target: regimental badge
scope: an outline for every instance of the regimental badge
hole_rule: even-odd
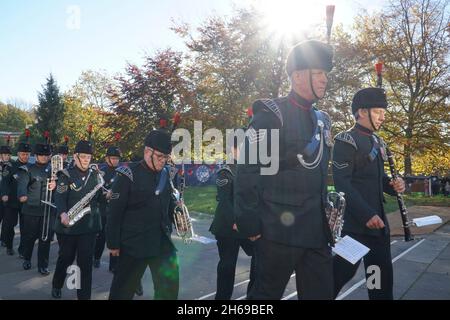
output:
[[[343,163],[341,164],[336,161],[334,161],[332,162],[334,167],[339,170],[341,170],[346,168],[350,165],[347,163]]]
[[[62,183],[59,185],[58,185],[56,189],[57,193],[60,193],[61,194],[67,191],[68,190],[68,186]]]
[[[81,190],[83,186],[82,185],[78,187],[76,183],[74,181],[71,185],[70,183],[70,189],[76,192],[80,191]]]
[[[216,184],[218,187],[222,187],[228,184],[229,180],[225,178],[226,179],[218,179],[216,180]]]
[[[324,137],[326,145],[331,148],[334,144],[333,139],[331,135],[331,131],[325,129],[324,132]]]
[[[259,142],[263,140],[264,140],[267,130],[264,129],[256,131],[253,127],[251,127],[247,130],[246,135],[250,144],[258,143]]]

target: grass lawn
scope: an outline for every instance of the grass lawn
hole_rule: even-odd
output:
[[[216,185],[210,186],[201,186],[203,187],[187,186],[185,189],[184,197],[186,205],[189,211],[205,213],[210,214],[214,214],[217,203],[216,198]]]
[[[426,196],[421,193],[411,193],[413,194],[404,195],[403,197],[407,208],[415,205],[420,206],[431,206],[450,207],[450,198],[443,195],[441,195],[430,197]],[[396,197],[385,195],[386,200],[385,209],[387,213],[395,211],[399,209]]]
[[[187,187],[185,190],[185,202],[189,210],[195,212],[200,212],[210,214],[214,214],[217,202],[216,201],[216,185],[211,186],[199,187]],[[420,193],[412,193],[414,194],[404,196],[405,204],[407,208],[415,205],[426,206],[450,206],[450,198],[442,195],[431,197],[427,197]],[[388,195],[385,195],[387,203],[385,205],[386,212],[390,213],[398,210],[398,206],[396,198]],[[335,190],[333,187],[328,187],[329,191]]]

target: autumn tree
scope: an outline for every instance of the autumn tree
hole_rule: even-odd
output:
[[[117,88],[110,91],[114,114],[116,115],[109,120],[108,125],[120,132],[123,138],[121,144],[122,149],[129,153],[140,153],[145,135],[153,129],[159,127],[159,122],[161,118],[171,119],[176,111],[183,112],[192,106],[193,100],[188,81],[183,77],[182,60],[182,54],[168,49],[159,52],[152,56],[145,57],[145,63],[141,67],[130,63],[125,70],[125,74],[116,78]]]
[[[114,130],[107,126],[107,121],[111,114],[98,107],[90,105],[84,105],[82,98],[72,95],[66,94],[63,98],[66,109],[64,115],[64,135],[59,138],[58,143],[62,143],[64,136],[69,136],[69,142],[68,144],[70,152],[73,152],[76,144],[79,140],[84,140],[88,139],[88,126],[92,124],[92,133],[91,140],[95,149],[94,156],[95,159],[101,161],[106,153],[106,149],[109,143],[112,143],[114,138]]]
[[[402,0],[393,2],[379,14],[360,16],[356,26],[358,33],[357,43],[363,55],[383,60],[385,67],[384,78],[390,104],[385,128],[388,138],[397,153],[403,155],[404,161],[404,173],[413,174],[413,160],[426,153],[444,154],[447,158],[450,153],[448,124],[450,119],[449,113],[450,75],[449,55],[450,51],[450,35],[448,27],[450,23],[448,1],[432,0]]]
[[[279,96],[282,92],[287,80],[284,68],[284,60],[287,53],[287,43],[282,39],[274,40],[262,23],[261,14],[253,8],[237,9],[230,18],[215,16],[207,18],[196,30],[185,24],[174,26],[173,30],[184,39],[188,52],[187,74],[194,84],[199,112],[195,115],[209,127],[216,127],[220,129],[232,128],[246,124],[246,110],[256,98],[263,97],[269,98]]]
[[[26,126],[33,124],[34,120],[31,112],[24,111],[9,104],[4,104],[0,102],[0,131],[7,131],[20,132],[24,130]]]
[[[95,107],[107,111],[111,110],[112,104],[109,93],[114,86],[113,79],[103,70],[97,71],[91,70],[87,70],[82,72],[75,84],[70,90],[70,95],[78,98],[82,105],[85,106]]]

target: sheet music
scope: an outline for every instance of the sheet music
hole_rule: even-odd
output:
[[[336,243],[332,251],[351,263],[354,264],[364,257],[370,250],[369,248],[347,235]]]
[[[433,216],[428,216],[420,218],[417,218],[413,219],[413,223],[418,227],[421,227],[434,224],[438,224],[442,223],[442,219],[439,216],[435,215],[431,215]]]

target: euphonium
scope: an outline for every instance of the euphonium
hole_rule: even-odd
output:
[[[342,192],[336,193],[338,192],[331,192],[327,194],[326,213],[327,220],[329,225],[333,240],[336,244],[341,238],[341,233],[344,222],[344,214],[346,202],[345,201],[345,194]]]
[[[173,191],[173,195],[177,202],[177,205],[174,210],[174,221],[177,235],[181,237],[184,243],[190,243],[195,234],[193,228],[192,221],[190,217],[188,209],[185,205],[183,195],[185,186],[184,169],[184,164],[182,164],[182,173],[180,178],[179,189],[174,188],[173,184],[172,179],[169,178],[171,186]]]

